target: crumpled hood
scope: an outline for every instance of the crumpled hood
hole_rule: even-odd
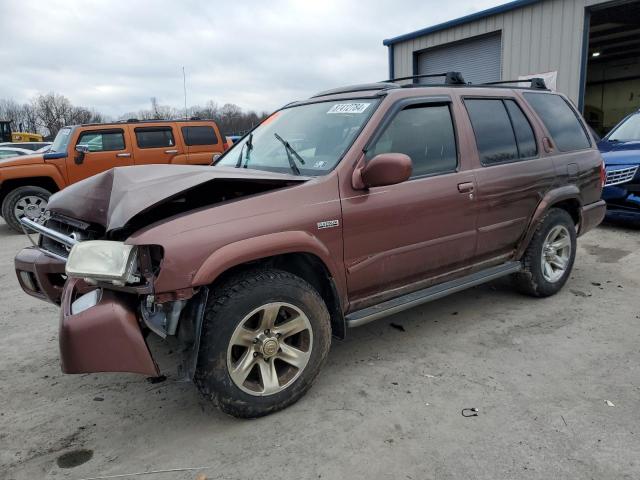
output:
[[[41,154],[27,154],[29,155],[24,155],[0,159],[0,169],[4,167],[10,167],[42,163],[44,162],[43,155]]]
[[[242,168],[181,165],[150,165],[114,168],[74,184],[50,197],[48,205],[49,210],[69,217],[103,226],[107,232],[122,228],[134,217],[159,205],[167,203],[184,193],[210,183],[211,204],[221,201],[214,195],[216,186],[222,187],[225,183],[254,184],[268,185],[272,188],[283,187],[308,180],[308,177],[295,176]],[[189,204],[181,210],[189,211]]]

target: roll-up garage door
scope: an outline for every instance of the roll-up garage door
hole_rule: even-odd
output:
[[[501,35],[500,32],[492,34],[480,36],[454,43],[439,46],[428,49],[418,54],[417,61],[419,74],[437,74],[450,71],[457,71],[461,72],[465,80],[475,84],[501,80]],[[421,83],[443,83],[442,77],[434,79],[421,79]]]

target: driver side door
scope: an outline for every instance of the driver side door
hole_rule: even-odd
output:
[[[80,132],[75,143],[71,149],[71,155],[67,159],[67,166],[69,183],[73,183],[118,166],[126,166],[133,165],[132,149],[126,140],[126,131],[122,128],[110,128],[106,129],[96,129],[84,130]],[[75,150],[78,145],[86,146],[89,150],[83,154]]]

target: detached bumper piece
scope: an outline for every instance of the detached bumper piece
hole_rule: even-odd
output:
[[[119,372],[137,373],[149,376],[159,376],[159,369],[153,360],[142,334],[136,315],[135,304],[131,302],[128,294],[104,290],[98,295],[84,294],[89,296],[85,298],[78,291],[86,291],[81,280],[70,279],[65,286],[62,296],[59,339],[62,371],[66,373]]]
[[[65,272],[65,263],[44,253],[35,247],[28,247],[20,251],[15,258],[14,263],[19,283],[25,293],[40,299],[48,301],[55,304],[60,304],[64,283],[66,279]]]

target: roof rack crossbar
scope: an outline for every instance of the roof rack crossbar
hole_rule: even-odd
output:
[[[514,83],[530,83],[530,88],[535,89],[541,89],[546,90],[548,89],[543,78],[533,77],[534,78],[515,80],[507,80],[491,82],[487,82],[480,85],[498,85]]]
[[[414,80],[422,78],[430,78],[445,77],[445,84],[450,85],[462,85],[466,83],[461,73],[459,72],[449,71],[451,72],[447,72],[438,74],[422,74],[395,78],[383,81],[386,82],[394,82],[404,80]]]

